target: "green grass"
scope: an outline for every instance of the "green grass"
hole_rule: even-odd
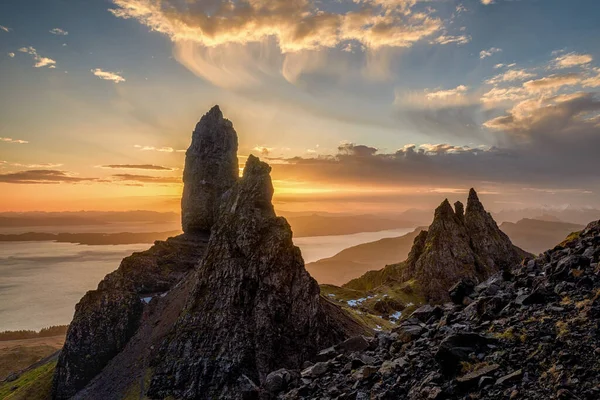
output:
[[[383,299],[390,299],[397,300],[406,306],[402,313],[402,318],[408,317],[416,308],[424,303],[424,299],[419,293],[418,284],[414,281],[381,286],[373,290],[357,290],[346,287],[339,287],[332,285],[321,285],[321,294],[347,311],[360,323],[372,329],[389,330],[397,325],[383,317],[388,317],[388,315],[382,315],[375,307],[377,303]],[[365,300],[354,306],[349,306],[348,301],[362,299]]]
[[[0,384],[0,399],[7,400],[45,400],[50,399],[53,375],[56,365],[56,361],[54,361],[40,366],[30,371],[23,373],[16,381]]]

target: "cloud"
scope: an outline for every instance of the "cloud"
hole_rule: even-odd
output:
[[[494,0],[481,0],[481,3],[485,5],[489,5],[494,3]]]
[[[15,53],[14,52],[10,52],[6,54],[11,58],[14,58],[15,57]]]
[[[501,52],[502,52],[502,49],[494,47],[489,48],[491,49],[486,50],[482,50],[480,53],[480,59],[484,59],[493,55],[494,54]]]
[[[398,90],[396,92],[395,105],[400,106],[407,107],[411,109],[420,108],[443,108],[463,106],[475,103],[477,99],[468,94],[469,87],[464,85],[460,85],[451,89],[439,89],[435,90],[427,89],[423,91],[418,91],[402,92]]]
[[[45,163],[33,164],[11,163],[5,163],[14,167],[16,167],[34,169],[47,169],[60,167],[64,165],[65,164],[59,163]]]
[[[182,2],[171,0],[152,2],[145,0],[111,0],[116,8],[108,10],[119,18],[134,19],[156,31],[166,34],[174,42],[191,41],[207,47],[211,47],[231,43],[245,44],[274,38],[283,53],[305,50],[313,50],[323,48],[333,48],[348,41],[356,41],[369,48],[375,49],[383,46],[409,47],[416,42],[441,30],[443,21],[424,12],[411,12],[416,0],[354,0],[361,7],[345,12],[334,12],[321,10],[316,0],[291,1],[287,0],[245,0],[237,2],[213,1],[193,1]]]
[[[30,46],[31,47],[23,47],[18,50],[21,52],[26,53],[31,55],[36,62],[34,65],[35,68],[47,67],[50,68],[56,68],[56,61],[52,59],[45,57],[40,56],[35,48]]]
[[[169,153],[180,152],[184,152],[187,150],[180,149],[182,150],[178,150],[171,147],[158,147],[150,146],[134,145],[134,147],[141,151],[150,151],[165,152]]]
[[[580,93],[565,94],[547,98],[526,100],[517,104],[504,115],[485,122],[484,126],[490,129],[507,132],[519,138],[531,140],[533,136],[550,136],[554,132],[567,132],[578,129],[582,130],[589,129],[589,133],[596,131],[590,122],[579,118],[582,114],[600,111],[600,102],[593,93],[578,92]],[[571,140],[578,140],[573,135],[569,134]]]
[[[129,169],[144,170],[167,171],[172,171],[176,169],[172,168],[149,164],[138,164],[140,165],[132,164],[112,164],[110,165],[102,165],[101,168],[114,169]]]
[[[12,29],[5,26],[0,25],[0,30],[5,31],[3,32],[7,32],[7,33],[12,31]]]
[[[593,58],[591,55],[587,54],[570,53],[559,57],[554,60],[554,65],[558,68],[569,68],[582,65],[588,64],[592,62]]]
[[[126,79],[117,73],[113,72],[105,71],[99,68],[95,68],[97,69],[92,69],[91,72],[96,76],[104,80],[107,80],[112,81],[115,83],[125,82],[127,80]]]
[[[471,36],[467,35],[459,35],[455,36],[449,35],[441,35],[433,40],[432,43],[444,45],[453,43],[460,44],[465,44],[469,43],[472,39]]]
[[[129,174],[116,174],[111,177],[117,181],[121,181],[128,182],[144,184],[144,183],[163,184],[181,184],[182,182],[181,177],[161,177],[145,175]]]
[[[255,146],[253,149],[253,150],[258,152],[263,156],[268,156],[274,149],[270,147],[262,146]]]
[[[64,36],[68,35],[68,32],[62,29],[58,28],[54,28],[49,31],[49,32],[55,35],[59,35]]]
[[[503,82],[522,81],[536,76],[536,74],[522,70],[509,70],[501,74],[499,74],[487,80],[485,83],[495,85]]]
[[[18,144],[25,144],[29,143],[28,141],[6,137],[0,137],[0,142]]]
[[[576,73],[570,73],[566,74],[556,74],[552,75],[536,80],[527,81],[523,85],[524,88],[532,92],[549,91],[558,89],[564,86],[575,85],[581,82],[583,78],[580,74]]]
[[[71,173],[65,171],[55,170],[28,170],[17,172],[4,174],[0,174],[0,183],[21,184],[48,184],[71,183],[77,183],[89,181],[97,181],[97,178],[86,178],[78,177]]]

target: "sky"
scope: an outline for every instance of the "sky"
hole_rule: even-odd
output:
[[[593,0],[42,0],[4,0],[0,5],[0,211],[121,210],[137,209],[178,210],[182,169],[194,125],[216,103],[239,134],[241,167],[250,153],[272,164],[276,206],[279,210],[387,213],[437,206],[444,197],[463,198],[470,187],[476,187],[489,210],[571,206],[600,208],[600,72],[600,2]]]

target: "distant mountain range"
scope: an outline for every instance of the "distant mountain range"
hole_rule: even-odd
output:
[[[534,254],[538,254],[555,246],[565,239],[570,233],[582,230],[586,226],[577,224],[544,220],[532,219],[523,219],[515,223],[505,222],[500,225],[500,229],[509,236],[512,242],[521,248]]]

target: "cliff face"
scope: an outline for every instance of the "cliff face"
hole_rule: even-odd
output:
[[[129,396],[163,398],[169,396],[180,398],[240,398],[257,395],[268,373],[284,365],[298,367],[321,348],[335,344],[353,334],[365,333],[364,329],[343,311],[320,296],[318,284],[306,272],[300,250],[293,245],[291,229],[285,219],[276,216],[271,201],[273,193],[269,166],[250,155],[242,180],[237,178],[237,137],[230,122],[224,119],[216,106],[199,123],[186,158],[184,197],[182,203],[184,234],[155,244],[151,249],[124,259],[119,268],[100,283],[97,290],[88,292],[78,304],[56,370],[53,383],[53,399],[121,399]]]
[[[346,332],[326,313],[318,285],[306,272],[300,250],[293,245],[291,229],[285,219],[276,216],[271,203],[273,192],[268,165],[250,155],[242,179],[225,197],[206,254],[199,267],[194,288],[182,315],[157,358],[149,395],[158,398],[240,398],[251,393],[258,395],[258,388],[269,372],[284,367],[297,368],[320,348],[330,346],[344,339]]]
[[[182,208],[182,228],[184,232],[208,232],[214,223],[218,212],[221,196],[234,185],[239,175],[239,169],[237,156],[238,142],[237,134],[230,120],[225,119],[219,107],[215,106],[198,122],[192,136],[192,142],[186,153],[185,167],[183,175],[184,189],[181,202]]]

